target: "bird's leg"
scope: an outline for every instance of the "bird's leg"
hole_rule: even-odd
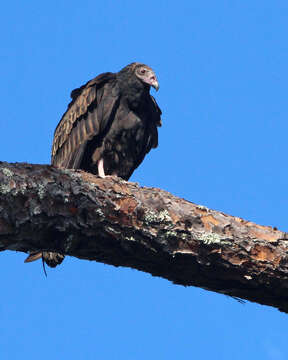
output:
[[[101,178],[105,178],[104,165],[104,161],[102,157],[99,161],[98,159],[98,174]]]

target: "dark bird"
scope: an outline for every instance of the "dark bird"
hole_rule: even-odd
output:
[[[158,90],[159,86],[155,73],[149,66],[139,63],[132,63],[116,73],[107,72],[99,75],[82,86],[72,91],[71,96],[72,100],[55,130],[52,151],[51,164],[57,167],[73,169],[81,169],[103,177],[107,175],[114,175],[128,180],[134,171],[141,163],[147,153],[158,145],[158,132],[157,127],[161,125],[161,111],[150,91],[151,86]],[[50,266],[54,267],[63,260],[58,258],[54,260],[51,252],[32,253],[24,262],[29,262],[42,258]]]
[[[151,86],[158,90],[159,86],[156,76],[152,69],[144,64],[132,63],[117,73],[105,73],[98,76],[81,87],[72,91],[71,95],[72,100],[55,131],[52,149],[52,165],[72,169],[82,169],[102,177],[106,175],[116,175],[128,181],[134,170],[140,165],[147,153],[158,145],[158,133],[157,128],[161,123],[161,112],[155,100],[149,92]]]

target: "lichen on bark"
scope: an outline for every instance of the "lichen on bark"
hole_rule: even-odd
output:
[[[0,250],[14,250],[26,252],[40,250],[58,252],[83,259],[95,260],[116,266],[127,266],[165,278],[177,284],[196,286],[228,295],[276,307],[288,313],[288,281],[287,234],[274,228],[260,225],[207,208],[176,197],[165,191],[153,188],[142,188],[138,185],[115,177],[100,178],[81,171],[57,169],[47,165],[16,164],[0,163]]]

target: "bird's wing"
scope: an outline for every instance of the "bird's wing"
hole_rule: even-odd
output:
[[[153,112],[155,115],[154,114],[155,121],[157,126],[161,127],[162,125],[161,118],[162,112],[155,99],[152,95],[150,95],[152,102],[152,106]]]
[[[149,119],[150,117],[149,126],[149,137],[147,141],[146,149],[146,153],[148,153],[151,149],[152,148],[156,148],[158,145],[158,132],[157,127],[161,127],[162,126],[161,117],[162,112],[157,103],[155,99],[151,94],[150,96],[151,100],[152,100],[149,105]]]
[[[97,136],[101,137],[107,125],[111,119],[111,115],[115,110],[115,105],[117,102],[117,86],[115,73],[105,73],[98,76],[81,87],[72,91],[71,95],[72,99],[67,109],[55,130],[52,148],[52,156],[51,161],[53,165],[66,168],[78,168],[80,164],[88,141]]]

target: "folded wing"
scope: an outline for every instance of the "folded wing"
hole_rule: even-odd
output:
[[[107,126],[112,117],[111,115],[115,109],[118,98],[117,83],[115,79],[115,74],[111,73],[105,73],[98,76],[81,87],[72,91],[71,95],[72,99],[67,110],[60,121],[55,131],[52,149],[52,157],[51,162],[54,166],[68,168],[77,168],[81,167],[81,163],[88,143],[92,139],[101,141]]]

